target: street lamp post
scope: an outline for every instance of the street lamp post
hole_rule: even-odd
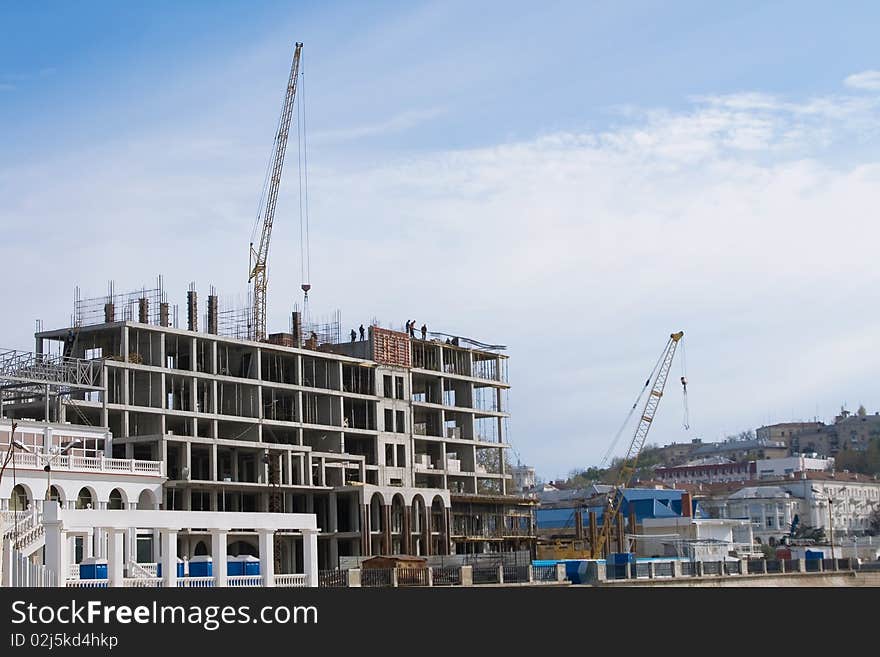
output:
[[[53,453],[46,455],[35,451],[19,443],[16,445],[21,449],[34,454],[44,462],[43,470],[47,473],[47,485],[46,492],[44,496],[44,501],[49,501],[51,498],[51,465],[55,459],[62,455],[67,454],[72,448],[82,444],[81,439],[76,439],[60,447]]]

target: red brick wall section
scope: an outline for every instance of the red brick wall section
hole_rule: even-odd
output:
[[[411,361],[410,338],[404,333],[374,326],[371,329],[373,358],[377,363],[406,367],[411,367]]]

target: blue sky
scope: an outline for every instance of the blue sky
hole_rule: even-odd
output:
[[[880,409],[873,375],[879,364],[872,347],[880,313],[870,308],[878,277],[870,244],[878,236],[871,213],[878,203],[878,71],[876,32],[880,10],[874,3],[676,3],[497,2],[383,3],[90,2],[0,7],[0,254],[28,283],[4,286],[3,300],[19,312],[0,328],[0,345],[27,348],[35,317],[55,326],[68,318],[74,284],[99,295],[111,277],[120,289],[140,287],[161,272],[181,300],[188,281],[243,295],[248,240],[295,40],[304,41],[313,227],[313,305],[322,311],[341,307],[344,322],[356,324],[374,317],[395,324],[414,316],[434,328],[510,345],[514,445],[548,479],[600,459],[670,331],[686,329],[693,430],[682,431],[680,399],[664,403],[649,441],[713,439],[770,421],[819,416],[829,421],[842,403]],[[273,239],[270,319],[282,329],[300,283],[294,156],[289,157]]]

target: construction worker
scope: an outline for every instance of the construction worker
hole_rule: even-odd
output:
[[[356,334],[354,329],[352,329],[350,333],[350,338],[352,343],[355,342],[356,338]]]
[[[421,330],[422,340],[426,340],[427,338],[427,329],[426,324],[421,325]]]
[[[362,323],[359,328],[360,340],[363,341],[365,340],[365,329]],[[353,330],[352,333],[354,333]]]

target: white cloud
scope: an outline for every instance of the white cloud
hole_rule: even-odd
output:
[[[844,84],[849,87],[857,89],[875,91],[880,90],[880,71],[873,70],[870,70],[850,75],[844,80]]]
[[[880,278],[874,247],[880,236],[872,211],[880,200],[880,162],[846,158],[846,144],[879,118],[877,105],[847,97],[827,97],[796,102],[765,95],[745,94],[701,99],[683,111],[632,109],[619,125],[598,132],[563,132],[487,148],[429,153],[369,168],[314,157],[312,173],[312,308],[342,308],[345,323],[356,325],[373,317],[398,324],[413,317],[434,329],[510,345],[513,417],[510,437],[522,456],[548,477],[599,461],[671,330],[686,330],[692,435],[683,434],[679,394],[672,383],[648,440],[661,443],[696,436],[712,439],[772,420],[830,414],[845,399],[880,408],[872,378],[880,359],[869,347],[880,326],[880,310],[872,302]],[[20,322],[4,324],[0,345],[27,346],[31,318],[65,322],[75,282],[88,294],[101,294],[106,279],[115,277],[118,289],[135,288],[164,272],[172,300],[180,300],[190,279],[228,294],[245,290],[248,236],[265,156],[261,143],[252,149],[191,135],[147,135],[141,143],[113,144],[28,167],[0,169],[0,222],[7,238],[0,246],[0,258],[28,278],[28,285],[6,286],[2,301],[16,308]],[[295,170],[287,170],[283,183],[271,251],[270,319],[284,328],[300,282]],[[399,118],[353,130],[339,139],[385,133],[420,118]],[[844,149],[828,158],[828,144]]]
[[[378,136],[405,131],[424,123],[443,114],[445,110],[442,107],[422,110],[415,110],[403,112],[383,121],[336,130],[318,131],[311,137],[314,142],[324,141],[345,141]]]

